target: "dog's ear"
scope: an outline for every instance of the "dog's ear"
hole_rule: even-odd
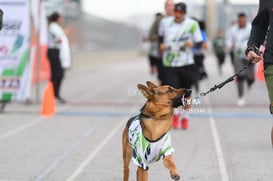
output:
[[[153,94],[152,89],[149,88],[144,85],[140,84],[137,85],[139,91],[142,93],[145,98],[150,99],[151,99]]]
[[[149,81],[146,82],[147,86],[151,89],[156,88],[158,87],[153,83]]]

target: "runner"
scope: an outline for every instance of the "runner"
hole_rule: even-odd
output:
[[[175,88],[186,88],[190,89],[194,85],[198,79],[198,71],[194,63],[193,53],[192,49],[195,43],[201,47],[203,38],[202,37],[198,22],[186,16],[186,3],[176,3],[175,6],[175,17],[171,17],[164,19],[161,24],[159,29],[160,41],[160,48],[163,53],[163,73],[164,71],[163,80],[164,84],[173,86]],[[179,109],[174,110],[173,125],[174,128],[178,128],[180,118],[182,118],[181,126],[184,130],[188,128],[188,113],[179,111]]]

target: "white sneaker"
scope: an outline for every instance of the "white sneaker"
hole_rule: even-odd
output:
[[[245,105],[246,103],[245,104],[245,99],[242,97],[238,99],[237,104],[240,108],[241,107]]]

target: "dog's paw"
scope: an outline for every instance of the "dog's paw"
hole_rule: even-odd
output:
[[[171,173],[171,178],[174,180],[180,180],[180,176],[178,175],[172,175]]]

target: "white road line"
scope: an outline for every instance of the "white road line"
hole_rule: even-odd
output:
[[[26,129],[27,129],[39,123],[43,120],[51,117],[38,117],[38,118],[31,122],[23,125],[24,126],[19,127],[8,132],[2,135],[0,135],[0,141],[1,141],[10,137],[23,131]],[[69,106],[65,106],[65,107],[60,108],[60,110],[66,109]]]
[[[60,163],[76,150],[77,148],[86,138],[87,137],[100,125],[102,124],[103,120],[103,118],[99,119],[101,120],[97,120],[100,121],[94,124],[96,125],[93,125],[87,129],[87,130],[83,132],[79,138],[70,146],[66,149],[64,153],[63,153],[54,160],[47,169],[38,176],[36,176],[38,177],[34,180],[37,181],[45,180],[45,176],[46,178],[57,166]]]
[[[214,143],[216,153],[218,162],[219,169],[222,179],[222,181],[229,181],[229,177],[227,171],[224,157],[218,133],[215,123],[215,121],[213,117],[211,117],[209,118],[212,131]]]
[[[98,145],[94,151],[90,153],[90,154],[79,166],[73,173],[66,181],[72,181],[78,176],[79,176],[84,169],[96,155],[96,154],[100,152],[100,151],[107,143],[117,132],[121,130],[122,129],[120,129],[122,125],[125,125],[125,122],[123,121],[121,121],[120,124],[119,124],[113,129],[112,130],[104,140]],[[124,118],[120,120],[124,120],[126,118]]]
[[[35,120],[20,127],[12,130],[0,136],[0,141],[1,141],[7,138],[19,133],[24,130],[30,127],[36,125],[34,124],[40,123],[42,119],[45,119],[41,117],[37,119],[35,119]]]
[[[2,135],[0,135],[0,141],[1,141],[10,137],[21,132],[22,131],[35,125],[38,123],[40,123],[42,119],[46,119],[50,117],[40,117],[36,119],[35,120],[20,127],[12,130]],[[109,86],[110,88],[113,84],[107,84],[107,86],[102,87],[102,88],[95,91],[95,93],[93,92],[94,95],[98,94],[101,91],[109,89]],[[69,105],[70,104],[66,105],[60,108],[57,107],[57,105],[56,106],[57,108],[56,113],[59,111],[62,111],[67,109],[71,106]],[[81,97],[82,99],[82,97],[87,98],[85,97],[90,96],[90,95],[89,91],[88,93]],[[112,85],[110,86],[108,85]]]
[[[215,120],[212,115],[212,110],[209,98],[207,99],[208,103],[208,112],[211,116],[209,118],[210,125],[211,127],[214,144],[216,154],[218,163],[219,171],[221,176],[221,180],[224,181],[229,181],[229,177],[227,171],[224,155],[222,149],[218,132],[215,122]]]
[[[100,152],[100,151],[114,135],[119,131],[120,131],[121,126],[126,124],[126,122],[125,121],[121,121],[121,123],[119,124],[113,129],[112,130],[104,140],[98,145],[94,151],[90,153],[88,157],[81,163],[73,173],[66,181],[72,181],[78,176],[79,176],[84,169],[96,155],[96,154]],[[138,108],[135,106],[133,106],[130,110],[130,111],[135,110]],[[121,120],[128,120],[128,116],[121,118]],[[108,83],[108,86],[105,86],[110,88],[112,85],[112,83],[110,87]]]
[[[1,141],[7,138],[19,133],[24,130],[32,126],[33,126],[38,123],[41,122],[42,119],[46,119],[49,117],[40,117],[36,119],[35,120],[20,127],[12,130],[2,135],[0,135],[0,141]],[[110,84],[109,82],[108,84],[104,84],[106,85],[101,87],[97,89],[96,89],[91,93],[89,92],[85,94],[82,95],[79,100],[84,100],[93,95],[96,95],[101,92],[105,90],[107,90],[111,88],[109,87],[113,87],[114,83]],[[60,111],[68,109],[70,107],[72,107],[69,104],[64,106],[60,108],[59,109],[56,103],[56,108],[57,108],[56,112],[57,114],[59,110]]]

